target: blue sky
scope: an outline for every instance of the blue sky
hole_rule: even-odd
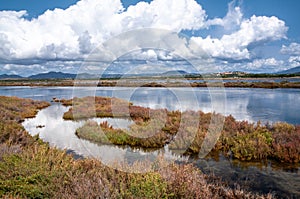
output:
[[[292,0],[245,0],[241,1],[219,0],[160,0],[146,1],[130,0],[126,1],[114,0],[53,0],[49,1],[33,0],[0,0],[0,74],[17,74],[26,76],[40,72],[57,71],[76,73],[82,69],[83,63],[87,72],[95,68],[107,67],[107,60],[114,61],[114,72],[123,71],[133,71],[135,66],[139,63],[138,69],[145,68],[145,72],[155,67],[155,71],[160,72],[159,68],[174,69],[181,69],[188,70],[188,65],[182,58],[199,57],[200,61],[195,61],[194,69],[201,71],[202,67],[219,71],[238,70],[253,72],[274,72],[298,66],[300,65],[300,24],[298,20],[300,16],[300,1]],[[136,35],[136,42],[129,44],[138,47],[125,49],[135,49],[133,53],[123,52],[127,55],[120,59],[97,56],[97,63],[86,63],[94,49],[101,47],[101,52],[106,50],[102,45],[109,41],[114,42],[120,34],[140,28],[152,28],[168,30],[179,35],[176,39],[170,36],[168,42],[175,43],[174,50],[143,49],[143,35]],[[124,45],[128,45],[128,42],[119,42],[119,46],[111,51],[116,52]],[[186,35],[184,40],[180,34]],[[148,36],[155,37],[155,33]]]

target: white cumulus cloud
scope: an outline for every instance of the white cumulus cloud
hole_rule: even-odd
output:
[[[100,46],[105,42],[121,33],[135,29],[148,28],[166,29],[178,33],[184,30],[199,30],[214,26],[224,27],[225,33],[219,38],[194,36],[190,39],[171,35],[164,36],[160,34],[162,41],[166,41],[165,47],[171,41],[173,48],[176,44],[176,53],[184,57],[205,55],[209,58],[238,60],[245,59],[251,59],[251,53],[248,47],[258,45],[269,41],[278,40],[286,37],[287,28],[285,22],[274,16],[270,17],[262,16],[253,16],[249,19],[244,18],[241,8],[230,2],[228,12],[224,18],[209,19],[201,5],[194,0],[154,0],[149,3],[140,2],[125,9],[120,0],[81,0],[66,9],[59,9],[49,10],[38,17],[30,20],[25,18],[27,11],[0,11],[0,65],[6,66],[6,71],[10,68],[14,68],[14,71],[21,71],[16,69],[19,64],[21,69],[32,64],[35,68],[39,66],[45,66],[49,68],[40,68],[41,71],[62,68],[54,65],[58,62],[66,63],[66,68],[70,68],[68,62],[82,61],[97,46],[101,54],[94,58],[101,60],[109,60],[109,53],[105,53],[105,46]],[[129,45],[136,49],[145,41],[151,43],[152,39],[146,33],[127,40],[122,40],[113,44],[115,50],[127,49],[123,45]],[[141,51],[140,57],[155,60],[164,60],[179,59],[171,52],[166,53],[162,51],[149,50]],[[283,46],[282,52],[286,53],[294,48],[299,51],[299,47],[292,43],[289,47]]]
[[[216,25],[221,26],[227,31],[225,32],[236,30],[240,25],[243,19],[243,14],[240,7],[236,6],[235,5],[235,1],[233,1],[228,4],[228,11],[225,17],[223,18],[215,18],[207,21],[206,25],[209,26]]]
[[[281,53],[285,54],[294,55],[300,55],[300,44],[298,43],[291,43],[289,46],[283,45],[281,49]]]
[[[26,11],[4,11],[0,12],[0,42],[1,46],[0,51],[3,59],[7,58],[14,59],[38,58],[45,59],[75,58],[90,51],[94,47],[112,37],[122,32],[137,28],[161,28],[178,32],[184,29],[198,29],[204,26],[206,14],[202,7],[193,0],[187,0],[179,1],[173,0],[169,1],[163,0],[155,0],[150,3],[141,2],[134,6],[130,6],[125,12],[120,0],[81,0],[76,4],[64,10],[61,9],[49,10],[37,18],[30,20],[25,19]]]
[[[277,60],[274,58],[268,58],[266,59],[256,59],[252,62],[247,64],[247,67],[250,69],[255,69],[260,68],[264,66],[266,67],[271,66],[271,67],[278,66],[282,66],[284,63],[285,62],[281,60]]]
[[[174,0],[153,0],[151,3],[141,2],[134,6],[130,6],[127,11],[122,13],[122,19],[123,26],[130,29],[140,27],[152,27],[165,29],[174,31],[179,32],[185,29],[191,30],[192,29],[199,29],[205,26],[205,22],[206,16],[205,12],[199,4],[194,0],[182,0],[178,1]]]
[[[209,36],[205,38],[199,37],[192,37],[193,40],[207,52],[214,57],[225,58],[230,58],[238,60],[241,59],[251,59],[249,49],[248,49],[250,45],[256,45],[270,41],[278,40],[286,37],[287,27],[285,26],[285,22],[275,17],[253,16],[249,19],[243,20],[241,23],[239,30],[231,34],[222,36],[222,39],[212,38]]]
[[[300,66],[300,56],[291,56],[288,60],[290,64],[291,67],[295,67]]]

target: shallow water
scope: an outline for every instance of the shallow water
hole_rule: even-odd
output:
[[[209,174],[213,174],[218,177],[226,181],[232,187],[237,187],[245,188],[251,191],[265,194],[270,193],[274,195],[278,198],[300,198],[300,170],[298,166],[292,165],[273,165],[270,163],[266,165],[258,162],[256,163],[252,163],[242,162],[238,160],[229,160],[221,155],[220,156],[217,161],[214,159],[194,159],[193,161],[197,167],[198,167],[205,173]]]
[[[163,154],[166,159],[182,161],[188,159],[201,169],[204,173],[214,174],[228,182],[233,188],[237,184],[241,184],[243,188],[262,193],[273,193],[282,198],[300,198],[300,172],[299,167],[289,167],[292,165],[277,165],[270,162],[266,165],[259,163],[246,163],[235,160],[230,160],[220,155],[216,158],[203,159],[184,157],[173,153],[166,147],[161,149],[148,152],[140,150],[135,150],[128,147],[120,147],[112,145],[100,145],[84,140],[78,138],[75,134],[75,130],[84,124],[84,121],[67,121],[62,119],[63,113],[69,109],[63,106],[59,103],[52,103],[51,106],[40,111],[35,118],[27,119],[23,122],[23,126],[31,135],[35,135],[39,133],[40,138],[54,146],[62,149],[66,149],[84,157],[91,157],[96,158],[108,166],[112,166],[116,161],[124,161],[130,163],[138,160],[142,160],[146,159],[155,160],[159,155]],[[93,119],[98,122],[106,120],[115,127],[120,128],[127,128],[132,122],[128,120],[120,119],[105,118],[103,119]],[[44,125],[44,128],[35,128],[39,125]]]
[[[214,88],[209,89],[205,88],[151,88],[141,87],[137,88],[111,87],[77,87],[79,88],[71,87],[0,87],[0,95],[11,96],[16,96],[24,98],[30,98],[40,100],[51,101],[53,97],[69,99],[73,97],[94,96],[112,96],[128,100],[137,105],[153,108],[166,108],[170,110],[201,110],[205,112],[211,112],[213,111],[227,115],[231,114],[238,120],[247,120],[253,122],[259,121],[267,122],[265,121],[273,122],[282,121],[294,124],[300,124],[300,89],[264,89],[242,88],[228,88],[224,89]]]
[[[85,122],[85,120],[77,121],[70,121],[62,119],[64,113],[69,109],[63,106],[59,103],[52,103],[51,106],[39,111],[35,118],[26,119],[22,124],[27,131],[33,136],[39,134],[39,136],[43,141],[47,142],[52,146],[71,151],[79,156],[95,158],[101,160],[105,164],[109,166],[115,163],[115,161],[131,163],[137,160],[141,160],[148,159],[152,160],[156,159],[158,155],[167,150],[163,149],[155,150],[149,152],[132,149],[128,147],[119,147],[112,144],[110,145],[101,145],[82,139],[78,138],[75,134],[76,129],[82,126]],[[94,121],[101,122],[106,121],[115,128],[129,128],[127,127],[134,122],[126,119],[104,118],[93,118]],[[168,150],[165,154],[168,159],[180,160],[180,157],[172,154]],[[37,128],[40,124],[43,128]]]

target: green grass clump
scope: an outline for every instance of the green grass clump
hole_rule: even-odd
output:
[[[246,134],[240,134],[234,137],[232,137],[228,139],[228,144],[232,147],[230,148],[232,152],[234,157],[241,160],[260,160],[267,159],[271,154],[272,134],[266,129],[258,129],[253,132]]]
[[[152,128],[149,128],[148,132],[144,133],[142,137],[132,136],[138,134],[140,129],[134,125],[134,131],[123,130],[119,129],[115,129],[111,126],[109,126],[107,122],[103,122],[99,125],[94,121],[87,121],[84,125],[76,130],[76,135],[80,138],[86,139],[98,143],[105,144],[124,145],[128,145],[133,147],[152,148],[158,148],[162,147],[170,140],[170,136],[162,131],[156,132],[150,132]],[[144,137],[145,135],[149,135],[149,137]]]
[[[168,195],[172,196],[171,195],[171,194],[167,192],[167,188],[168,184],[166,180],[164,180],[160,174],[156,172],[152,173],[148,173],[141,175],[142,174],[137,174],[133,177],[128,186],[128,188],[125,192],[125,196],[131,197],[133,196],[139,198],[168,198]]]
[[[72,157],[67,155],[56,149],[51,149],[45,144],[41,145],[33,145],[23,150],[22,153],[13,154],[4,156],[2,161],[0,161],[0,196],[7,194],[18,196],[25,198],[47,198],[53,196],[56,189],[60,186],[64,186],[64,184],[60,184],[66,179],[66,172],[72,168]]]

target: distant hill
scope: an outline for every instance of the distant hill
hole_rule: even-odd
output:
[[[28,79],[76,79],[74,78],[81,79],[98,79],[100,74],[79,73],[81,74],[76,75],[78,74],[65,73],[59,72],[49,72],[47,73],[42,73],[34,75],[28,77]],[[116,74],[103,74],[102,73],[101,78],[118,78],[122,77],[122,75]]]
[[[0,79],[19,79],[24,78],[18,75],[12,75],[2,74],[1,76],[0,74]]]
[[[300,66],[299,66],[286,70],[278,72],[276,73],[279,74],[300,74]]]
[[[76,75],[74,74],[58,72],[50,72],[46,73],[42,73],[34,75],[27,77],[30,79],[75,79],[76,77]]]

